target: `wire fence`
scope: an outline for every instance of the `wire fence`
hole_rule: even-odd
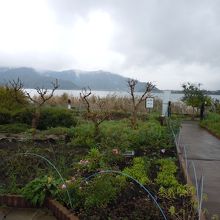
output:
[[[202,172],[200,176],[198,176],[198,175],[196,167],[194,161],[189,159],[187,150],[187,146],[188,148],[191,146],[181,143],[181,137],[180,128],[176,133],[173,124],[173,123],[171,119],[166,119],[166,121],[172,133],[173,139],[174,137],[174,142],[176,147],[179,160],[180,163],[184,171],[186,178],[187,184],[192,184],[195,186],[196,194],[195,196],[197,204],[196,208],[198,213],[199,220],[203,219],[202,218],[202,208],[203,203],[204,183],[204,176]],[[190,176],[190,170],[192,170],[191,175],[193,176]],[[191,179],[192,177],[194,180],[194,184]]]

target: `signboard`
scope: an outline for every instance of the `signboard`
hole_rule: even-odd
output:
[[[154,100],[154,98],[153,97],[150,97],[146,98],[146,108],[149,108],[147,109],[152,108],[153,108]]]

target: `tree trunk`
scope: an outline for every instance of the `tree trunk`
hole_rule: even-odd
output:
[[[35,136],[37,127],[39,123],[40,115],[40,109],[38,108],[37,107],[33,115],[32,122],[32,138],[36,137]]]
[[[135,106],[132,113],[131,123],[132,125],[133,130],[134,129],[138,128],[137,127],[137,110]]]

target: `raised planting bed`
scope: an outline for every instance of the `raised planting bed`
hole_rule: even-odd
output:
[[[94,133],[95,126],[89,122],[82,122],[68,132],[69,138],[68,143],[64,140],[58,140],[54,143],[42,142],[37,143],[33,141],[27,142],[15,142],[9,145],[0,143],[1,159],[0,174],[3,178],[0,188],[0,192],[21,194],[35,205],[43,205],[45,198],[52,197],[64,206],[68,212],[81,219],[184,219],[185,215],[194,220],[198,217],[194,208],[194,203],[192,199],[193,191],[191,187],[187,185],[178,163],[177,155],[172,134],[167,125],[161,126],[158,120],[150,119],[149,121],[139,122],[136,129],[132,129],[128,120],[103,122],[99,128],[98,133]],[[56,207],[55,212],[60,213]]]

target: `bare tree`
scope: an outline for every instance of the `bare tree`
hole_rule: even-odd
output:
[[[39,107],[41,107],[46,102],[53,97],[55,91],[59,86],[58,81],[56,78],[55,82],[51,82],[52,86],[52,91],[49,93],[48,89],[42,88],[38,88],[40,87],[35,88],[37,92],[39,95],[40,99],[38,100],[31,97],[30,93],[26,92],[27,97],[35,104]]]
[[[55,81],[56,82],[51,82],[52,86],[52,89],[49,93],[48,89],[42,88],[39,87],[35,88],[38,94],[39,94],[39,98],[37,99],[33,98],[28,92],[23,90],[24,88],[24,86],[21,80],[18,78],[16,82],[15,80],[9,81],[9,85],[6,85],[7,88],[12,88],[13,92],[13,98],[14,96],[17,102],[22,104],[24,103],[24,99],[21,98],[21,95],[25,95],[23,96],[26,97],[35,104],[35,112],[33,113],[32,124],[33,131],[33,135],[34,137],[37,126],[39,122],[40,114],[40,110],[43,105],[49,100],[53,97],[55,90],[59,87],[57,78]]]
[[[91,109],[90,111],[90,104],[88,100],[88,97],[92,94],[91,91],[90,87],[89,86],[87,90],[87,88],[83,88],[81,93],[80,94],[80,98],[84,101],[82,102],[86,103],[87,107],[87,113],[90,113]]]
[[[52,89],[49,93],[48,89],[42,88],[38,88],[40,87],[35,88],[37,92],[39,95],[39,99],[35,99],[32,97],[31,97],[30,93],[26,92],[27,97],[35,104],[35,110],[32,121],[33,135],[34,137],[36,129],[38,125],[40,117],[40,111],[42,106],[49,100],[53,97],[55,90],[59,88],[58,80],[56,78],[55,82],[51,82],[52,86]]]
[[[136,97],[135,94],[135,88],[138,82],[137,80],[133,79],[128,79],[127,84],[128,82],[129,94],[131,95],[132,105],[132,112],[131,123],[133,128],[136,128],[137,126],[137,115],[138,109],[141,103],[148,97],[149,97],[151,92],[155,86],[153,83],[149,82],[147,82],[143,93],[140,97]]]
[[[99,134],[99,127],[101,123],[102,123],[109,118],[110,118],[111,114],[108,110],[107,105],[107,104],[106,100],[102,99],[98,97],[96,102],[97,108],[97,109],[89,114],[89,119],[93,122],[95,127],[95,131],[94,134],[95,138],[98,138]]]
[[[92,93],[90,87],[88,87],[88,91],[86,88],[83,88],[82,93],[80,93],[80,96],[83,102],[86,103],[87,109],[86,118],[90,120],[94,123],[95,130],[94,133],[94,137],[97,138],[98,138],[99,132],[99,125],[112,115],[106,110],[106,104],[105,100],[98,97],[96,101],[96,104],[97,108],[95,109],[91,109],[91,106],[90,101],[88,98]]]

